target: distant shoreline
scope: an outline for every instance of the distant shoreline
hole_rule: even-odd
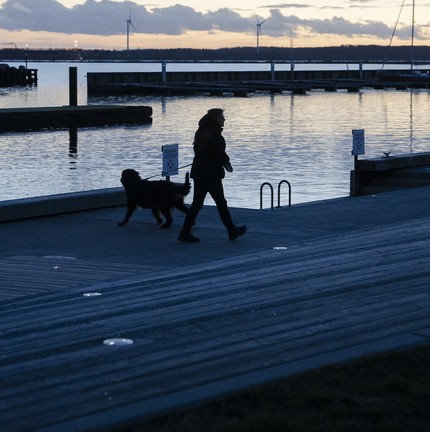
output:
[[[258,62],[262,61],[289,62],[356,63],[409,63],[411,58],[411,46],[401,46],[389,47],[376,45],[360,46],[349,46],[305,48],[260,47],[258,53],[255,47],[247,47],[212,49],[149,49],[117,50],[82,49],[75,48],[71,49],[32,49],[10,48],[0,49],[0,62],[13,61],[24,61],[35,62],[42,61],[111,62],[149,62],[172,61],[180,62],[207,61],[232,62],[241,61]],[[419,64],[430,64],[430,46],[414,46],[414,63]]]

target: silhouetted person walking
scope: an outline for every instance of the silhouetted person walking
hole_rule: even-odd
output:
[[[246,233],[246,226],[235,227],[228,208],[224,193],[222,180],[225,175],[225,169],[230,172],[233,171],[229,157],[226,153],[226,144],[222,132],[225,120],[223,110],[215,108],[209,110],[207,114],[200,119],[199,123],[199,127],[195,134],[193,147],[195,156],[192,164],[191,173],[191,177],[194,181],[194,192],[193,201],[185,219],[183,227],[178,237],[178,241],[193,243],[200,242],[199,238],[191,235],[191,228],[199,212],[203,206],[206,195],[209,193],[216,204],[222,222],[227,229],[230,240],[234,240]]]

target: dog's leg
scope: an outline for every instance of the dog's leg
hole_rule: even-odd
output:
[[[186,206],[185,205],[183,201],[179,200],[176,202],[175,203],[175,208],[184,213],[185,214],[189,213],[188,212],[188,207]]]
[[[117,224],[120,226],[125,226],[129,221],[137,206],[138,205],[134,204],[128,203],[127,210],[123,220]]]
[[[184,203],[184,202],[183,198],[176,198],[174,202],[174,207],[185,214],[187,214],[189,210],[189,209]],[[192,225],[194,226],[196,223],[194,220]]]
[[[181,194],[177,193],[172,196],[172,206],[174,207],[185,214],[189,213],[188,212],[188,208],[184,203],[184,196]]]
[[[153,215],[157,222],[157,226],[158,224],[159,226],[163,224],[163,221],[161,217],[160,218],[159,208],[157,207],[152,207],[151,210]]]
[[[166,221],[162,226],[161,224],[161,228],[165,229],[169,228],[172,224],[173,223],[173,219],[171,215],[171,211],[170,208],[161,208],[161,213],[165,216],[166,220]]]

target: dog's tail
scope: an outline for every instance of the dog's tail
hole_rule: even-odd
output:
[[[186,172],[185,179],[184,183],[170,183],[172,188],[172,190],[171,188],[172,193],[179,194],[183,196],[185,196],[189,194],[191,187],[190,181],[190,177],[188,172]]]

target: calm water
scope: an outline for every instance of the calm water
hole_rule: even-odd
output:
[[[428,116],[430,93],[426,90],[402,91],[385,91],[365,90],[357,94],[344,92],[330,93],[314,91],[305,96],[286,93],[278,95],[259,94],[245,98],[223,97],[128,97],[87,99],[85,72],[90,71],[159,70],[160,65],[128,64],[72,64],[78,67],[79,85],[79,104],[111,104],[148,105],[153,108],[153,125],[79,129],[77,138],[71,137],[68,130],[27,133],[9,133],[0,135],[0,200],[11,199],[120,186],[119,179],[122,169],[135,168],[145,177],[157,175],[161,172],[161,145],[179,143],[179,165],[186,165],[192,162],[192,140],[199,118],[211,107],[225,108],[226,122],[224,133],[235,173],[227,174],[225,181],[226,195],[230,206],[254,208],[260,207],[260,184],[269,181],[276,187],[281,180],[287,179],[292,185],[292,204],[345,196],[349,195],[349,172],[353,166],[351,129],[364,128],[366,135],[366,157],[380,157],[385,150],[395,154],[430,151]],[[68,72],[70,63],[32,63],[28,65],[39,70],[39,86],[27,89],[15,88],[0,89],[0,108],[8,107],[56,106],[68,104]],[[281,204],[287,204],[287,188],[283,186]],[[264,207],[270,206],[269,191],[265,189]],[[182,179],[185,169],[179,175],[171,178],[175,181]],[[237,67],[229,64],[222,69]],[[179,64],[170,68],[181,69]],[[258,65],[264,69],[268,65]]]

